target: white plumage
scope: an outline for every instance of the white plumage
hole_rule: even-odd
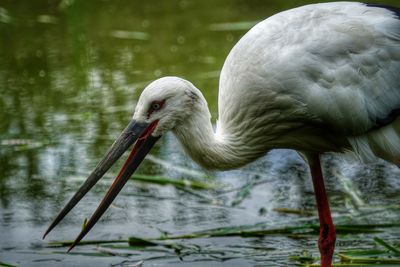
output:
[[[179,106],[185,102],[185,97],[179,98],[157,114],[161,121],[155,134],[161,134],[172,128],[192,157],[202,165],[210,168],[227,169],[244,165],[274,148],[289,148],[308,153],[337,152],[353,151],[363,160],[370,161],[378,157],[394,163],[400,163],[400,124],[391,113],[400,107],[400,21],[396,14],[389,9],[350,2],[336,2],[305,6],[279,13],[257,24],[237,43],[228,56],[221,73],[219,95],[219,116],[216,133],[212,129],[209,112],[204,97],[191,83],[179,78],[167,77],[154,82],[144,90],[135,114],[137,120],[148,108],[140,106],[155,100],[161,100],[182,91],[181,95],[192,95],[184,109]],[[179,122],[164,123],[165,116],[178,118]],[[176,109],[173,115],[168,108]],[[188,116],[182,119],[182,113]]]
[[[254,119],[268,122],[269,126],[265,135],[276,140],[269,143],[274,147],[283,147],[321,152],[328,151],[355,150],[363,159],[371,160],[373,155],[395,162],[400,152],[400,144],[396,127],[392,125],[379,129],[378,121],[388,117],[391,111],[400,107],[400,20],[392,11],[382,8],[370,7],[360,3],[339,2],[305,6],[280,13],[265,20],[257,25],[245,35],[233,49],[228,57],[221,74],[219,102],[220,123],[218,130],[222,132],[230,132]],[[312,136],[307,130],[316,131]],[[246,110],[246,114],[242,117],[242,109]],[[284,128],[285,134],[276,128]],[[285,135],[289,139],[285,143]],[[291,132],[292,127],[296,132]]]

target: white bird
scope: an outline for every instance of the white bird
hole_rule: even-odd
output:
[[[156,80],[147,86],[141,95],[130,123],[80,189],[52,223],[45,235],[67,214],[131,144],[136,143],[123,168],[96,211],[70,249],[77,244],[99,219],[156,141],[166,132],[171,131],[175,134],[188,154],[197,162],[206,168],[227,170],[240,167],[264,155],[270,150],[276,148],[287,148],[296,150],[303,155],[310,166],[320,221],[320,234],[319,245],[322,266],[327,267],[331,265],[336,237],[324,185],[319,156],[326,152],[353,152],[366,162],[380,158],[398,165],[400,160],[400,102],[400,10],[395,8],[351,2],[335,2],[304,6],[279,13],[257,24],[234,46],[227,58],[221,72],[219,88],[219,118],[214,132],[207,103],[201,92],[191,83],[178,77],[167,77]]]

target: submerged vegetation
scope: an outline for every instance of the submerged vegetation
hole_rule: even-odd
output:
[[[236,237],[247,238],[265,238],[269,236],[284,236],[291,239],[315,239],[319,233],[319,225],[312,213],[302,210],[276,208],[276,212],[282,212],[303,217],[300,221],[306,221],[306,223],[279,227],[265,223],[250,225],[223,227],[181,234],[171,234],[163,232],[160,236],[149,238],[130,236],[125,239],[107,240],[90,240],[82,241],[78,246],[96,245],[95,252],[73,252],[80,255],[101,256],[109,255],[127,257],[138,254],[134,251],[163,252],[163,256],[156,256],[167,259],[175,256],[181,259],[195,255],[199,255],[223,261],[245,256],[249,253],[256,257],[262,257],[277,248],[256,245],[250,246],[232,245],[225,248],[214,248],[203,243],[212,243],[214,238],[232,238]],[[400,223],[396,222],[390,223],[353,223],[353,215],[346,213],[335,217],[340,223],[336,224],[336,231],[340,238],[353,239],[361,243],[366,241],[375,245],[367,249],[339,249],[336,258],[335,266],[392,266],[400,263],[400,252],[399,241],[394,245],[374,235],[392,231],[400,231]],[[302,255],[287,255],[290,261],[305,267],[319,266],[318,261],[318,252],[313,255],[304,251]],[[395,211],[400,210],[400,205],[383,207],[359,207],[357,218],[373,214],[377,216],[390,210]],[[74,242],[70,241],[52,241],[47,245],[53,248],[69,246]],[[207,240],[200,245],[190,240],[197,240]],[[237,199],[237,193],[228,190],[232,195],[232,199]],[[250,190],[247,182],[240,190]],[[154,259],[153,256],[140,258],[143,261]],[[169,183],[158,183],[163,186]],[[195,189],[205,189],[200,186]],[[152,184],[152,179],[147,180]],[[64,253],[59,251],[56,253]]]
[[[214,229],[180,235],[163,235],[157,238],[148,238],[130,237],[126,240],[122,239],[118,240],[98,240],[82,241],[78,246],[93,245],[98,245],[95,249],[100,252],[89,253],[85,253],[91,256],[103,256],[107,253],[109,256],[122,255],[128,256],[135,253],[131,251],[160,251],[167,252],[164,257],[169,257],[173,254],[180,258],[198,254],[217,257],[216,254],[222,255],[221,259],[230,259],[236,256],[226,256],[236,252],[240,255],[244,252],[236,251],[234,245],[227,249],[214,249],[184,242],[185,239],[242,236],[240,237],[264,237],[270,235],[285,235],[298,238],[301,235],[318,235],[318,226],[313,224],[308,224],[293,227],[286,227],[270,229],[259,229],[260,225],[255,226],[258,230],[249,229],[253,226],[230,227]],[[400,257],[399,248],[395,247],[378,237],[374,237],[373,239],[379,247],[373,249],[353,250],[340,250],[338,253],[339,260],[332,266],[389,266],[400,264]],[[400,224],[362,225],[349,224],[345,225],[337,225],[338,234],[355,235],[362,233],[369,234],[376,233],[385,228],[395,228],[400,229]],[[306,267],[321,266],[317,263],[319,258],[313,257],[309,252],[305,252],[299,256],[289,256],[290,260]],[[258,251],[255,255],[263,254],[267,254],[269,250],[275,250],[271,248],[256,246],[246,246],[247,249]],[[50,242],[48,246],[55,247],[70,246],[74,241],[63,241],[59,242]]]
[[[244,258],[253,258],[261,262],[268,262],[270,256],[279,253],[276,247],[257,244],[258,240],[274,238],[290,240],[302,240],[315,241],[319,233],[318,219],[314,210],[309,208],[303,209],[280,207],[274,207],[269,210],[265,209],[259,216],[273,213],[289,218],[283,222],[263,222],[234,226],[227,226],[175,234],[158,229],[160,234],[156,236],[149,237],[129,236],[128,231],[124,234],[125,238],[113,239],[101,239],[83,240],[78,244],[79,248],[69,253],[69,255],[84,257],[119,257],[140,267],[145,261],[178,259],[182,261],[195,257],[201,260],[227,261]],[[337,235],[339,240],[352,240],[356,245],[348,249],[340,246],[336,255],[334,266],[395,266],[400,263],[400,241],[391,239],[387,242],[384,237],[400,231],[400,223],[396,220],[368,220],[400,211],[400,204],[374,206],[365,204],[359,191],[352,181],[336,174],[340,181],[344,181],[342,192],[335,195],[334,199],[340,197],[346,205],[342,208],[336,208],[335,218]],[[167,161],[151,156],[149,160],[157,165],[172,169],[176,174],[174,179],[162,175],[142,174],[134,174],[130,181],[140,188],[173,188],[182,194],[192,198],[197,202],[229,210],[241,209],[252,196],[259,187],[265,186],[272,182],[270,177],[245,171],[241,174],[247,176],[239,185],[232,185],[216,179],[197,170],[175,165],[171,167]],[[285,256],[289,264],[307,267],[319,266],[319,254],[315,250],[298,253],[288,252]],[[63,247],[71,246],[73,240],[65,241],[51,241],[46,245],[48,255],[65,255],[66,251]],[[82,182],[88,173],[82,173],[69,181]],[[113,174],[108,174],[101,183],[107,185],[112,181]],[[30,142],[14,142],[6,142],[7,146],[19,146]],[[221,239],[228,245],[220,246],[212,246]],[[252,241],[244,244],[236,238]],[[14,266],[6,263],[0,263],[0,266]],[[163,200],[162,196],[152,196],[157,199]]]

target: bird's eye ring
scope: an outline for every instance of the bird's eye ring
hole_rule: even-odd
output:
[[[154,110],[159,110],[161,108],[161,104],[157,102],[155,103],[153,103],[151,107],[153,111]]]
[[[163,108],[165,101],[166,100],[161,100],[163,101],[153,101],[150,105],[149,109],[147,113],[147,117],[149,118],[154,111],[157,111]]]

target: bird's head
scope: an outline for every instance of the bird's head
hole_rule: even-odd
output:
[[[188,81],[175,77],[165,77],[154,81],[147,86],[143,91],[136,106],[133,118],[134,121],[149,125],[155,123],[155,127],[153,133],[154,136],[160,136],[179,125],[192,114],[194,105],[199,96],[197,92],[198,90]]]
[[[167,131],[172,130],[185,120],[193,111],[193,106],[202,95],[190,82],[176,77],[166,77],[157,80],[148,85],[142,93],[138,102],[132,119],[124,130],[109,149],[81,187],[58,215],[47,230],[44,237],[53,229],[82,198],[103,176],[128,148],[133,145],[131,153],[100,204],[95,212],[85,226],[69,250],[71,250],[91,229],[106,210],[121,190],[127,181],[137,168],[158,139]]]

